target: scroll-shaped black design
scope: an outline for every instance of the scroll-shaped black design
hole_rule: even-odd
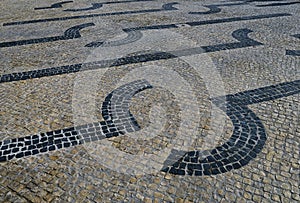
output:
[[[130,112],[129,107],[130,101],[133,96],[144,89],[153,88],[146,80],[140,80],[121,86],[108,95],[102,106],[102,113],[105,121],[92,123],[80,126],[72,127],[34,135],[6,140],[0,141],[0,162],[7,161],[16,158],[20,158],[47,152],[59,149],[78,145],[117,136],[140,129],[136,121]]]
[[[0,48],[7,47],[17,46],[33,44],[41,43],[58,41],[63,40],[68,40],[81,37],[80,32],[81,29],[91,26],[93,26],[96,24],[92,23],[87,23],[79,25],[70,28],[65,31],[64,34],[65,35],[59,36],[49,37],[32,39],[15,41],[7,42],[1,42],[0,44]]]
[[[208,52],[214,52],[218,51],[235,49],[240,48],[263,45],[261,43],[252,39],[247,35],[253,31],[247,29],[238,29],[233,32],[232,35],[239,42],[234,42],[214,45],[208,46],[204,46],[186,49],[172,51],[168,53],[164,52],[156,52],[145,54],[131,56],[114,59],[110,60],[106,60],[93,62],[68,65],[38,70],[27,71],[25,72],[13,73],[0,76],[0,83],[31,79],[51,76],[72,73],[89,70],[112,67],[143,62],[154,61],[165,59],[177,58],[178,57],[191,55],[200,54]]]
[[[234,127],[232,135],[226,143],[211,150],[201,151],[196,150],[194,151],[185,152],[173,150],[169,157],[165,162],[165,165],[162,171],[178,175],[193,175],[197,176],[208,175],[213,175],[227,172],[233,169],[238,169],[246,165],[260,153],[266,141],[267,137],[263,124],[259,118],[247,105],[268,101],[300,93],[300,80],[295,80],[297,81],[288,82],[239,93],[225,96],[226,104],[223,103],[224,99],[223,97],[217,98],[213,98],[212,102],[225,112],[231,120]],[[184,155],[178,158],[178,155],[182,155],[183,153]]]
[[[72,1],[63,1],[61,2],[55,3],[48,7],[42,7],[34,8],[36,10],[53,9],[56,8],[61,8],[63,4],[70,3],[74,2]]]

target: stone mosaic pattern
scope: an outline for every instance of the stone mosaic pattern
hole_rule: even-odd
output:
[[[25,135],[37,135],[39,140],[42,132],[53,132],[57,129],[68,131],[75,140],[68,140],[65,147],[33,155],[21,154],[22,158],[14,158],[0,163],[0,202],[175,202],[179,203],[198,202],[300,202],[299,177],[299,128],[299,66],[298,41],[300,30],[296,23],[299,18],[299,3],[295,1],[272,1],[254,0],[234,1],[224,0],[178,1],[173,10],[161,10],[161,4],[172,4],[174,1],[138,1],[134,2],[112,1],[97,10],[63,11],[67,9],[86,9],[94,3],[106,2],[78,0],[60,5],[56,10],[50,6],[64,1],[50,0],[43,2],[28,0],[17,2],[2,0],[0,4],[1,11],[0,42],[9,42],[55,36],[60,36],[65,29],[77,25],[92,23],[96,25],[80,31],[81,37],[74,40],[64,40],[21,46],[2,47],[0,54],[1,67],[0,134],[2,143],[20,139]],[[195,143],[181,151],[172,150],[163,167],[150,174],[137,175],[121,172],[98,162],[118,162],[120,157],[111,151],[100,147],[100,143],[109,142],[117,151],[133,155],[139,155],[168,147],[170,137],[176,135],[180,117],[180,109],[174,95],[161,87],[153,86],[141,78],[135,78],[137,83],[123,80],[135,76],[135,70],[148,65],[163,66],[177,73],[189,83],[196,96],[201,113]],[[79,76],[86,74],[100,83],[97,87],[90,85],[95,94],[83,94],[87,100],[95,95],[97,102],[96,120],[90,120],[74,125],[72,118],[72,95],[75,83],[81,80]],[[181,58],[210,58],[213,62],[212,69],[219,74],[224,86],[224,92],[215,96],[209,95],[207,84],[218,87],[210,68],[198,75],[189,64],[183,62]],[[158,127],[152,123],[152,110],[158,104],[162,104],[162,109],[167,108],[165,130],[151,140],[143,140],[143,133],[153,133]],[[89,60],[93,51],[121,50],[128,45],[134,54],[124,54],[122,58],[114,57]],[[146,50],[136,49],[135,43],[153,32],[159,33],[145,44]],[[184,43],[176,47],[180,41],[161,37],[168,31],[184,36]],[[178,92],[187,103],[192,102],[190,95],[177,83]],[[101,124],[119,135],[110,137],[96,137],[105,134]],[[215,144],[207,148],[205,141],[215,135],[219,137]],[[102,150],[97,160],[88,147],[93,146]],[[247,20],[238,20],[245,17],[277,15],[281,16]],[[81,136],[80,142],[72,134],[81,130],[86,139]],[[189,25],[184,22],[206,22],[202,25]],[[139,165],[129,159],[125,167]],[[195,127],[195,123],[187,123],[187,130]],[[159,120],[164,114],[160,112],[154,119]],[[215,106],[218,116],[211,117]],[[50,19],[42,23],[29,21]],[[106,72],[102,77],[98,77],[97,72]],[[153,45],[156,41],[161,42],[156,49]],[[23,24],[8,24],[11,22],[26,22]],[[5,160],[15,152],[5,154]],[[72,146],[73,141],[83,143]],[[146,28],[136,31],[131,28]],[[158,51],[162,45],[166,50]],[[157,73],[157,78],[165,76]],[[38,11],[42,7],[50,7]],[[141,163],[148,163],[142,159]]]
[[[118,88],[108,95],[105,100],[102,107],[102,114],[105,121],[94,123],[47,132],[9,140],[5,140],[0,143],[0,162],[7,161],[16,158],[20,158],[41,153],[44,153],[63,148],[74,146],[107,138],[118,136],[126,133],[135,131],[139,129],[139,127],[129,109],[130,99],[137,93],[152,86],[146,81],[140,80],[142,81],[136,81]]]

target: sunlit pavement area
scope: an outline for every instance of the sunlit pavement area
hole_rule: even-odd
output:
[[[50,0],[44,1],[20,0],[1,0],[0,5],[0,58],[1,62],[0,77],[0,189],[0,202],[240,202],[299,202],[300,130],[299,126],[300,60],[300,1],[223,0],[183,1],[128,0],[108,1],[79,0],[69,1]]]

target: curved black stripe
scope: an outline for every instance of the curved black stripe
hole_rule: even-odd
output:
[[[84,23],[86,24],[82,24],[80,25],[74,26],[68,29],[64,32],[64,37],[66,37],[66,39],[80,38],[81,37],[80,32],[80,30],[90,26],[95,26],[95,24],[93,23]]]
[[[67,128],[29,136],[0,141],[0,162],[7,161],[16,158],[20,158],[46,152],[78,145],[88,142],[104,139],[121,135],[127,132],[132,132],[139,129],[137,123],[129,111],[130,98],[142,90],[153,87],[145,80],[140,80],[121,86],[108,95],[102,105],[102,110],[105,121],[97,122],[79,126]],[[108,118],[105,115],[114,115]]]
[[[107,97],[111,101],[105,100],[105,105],[102,106],[102,115],[105,121],[112,120],[118,130],[124,132],[131,132],[135,131],[140,130],[140,127],[135,119],[131,113],[129,109],[130,103],[131,98],[137,93],[146,89],[153,88],[146,80],[139,80],[124,85],[111,92]]]
[[[262,149],[267,138],[264,127],[260,120],[250,109],[245,106],[239,106],[228,102],[226,113],[231,120],[234,126],[234,131],[230,139],[224,144],[210,151],[193,151],[185,152],[185,155],[171,166],[162,169],[162,171],[180,175],[194,175],[198,176],[205,175],[213,175],[229,171],[233,169],[237,169],[249,163],[251,159],[255,158]],[[205,154],[209,154],[206,157]]]

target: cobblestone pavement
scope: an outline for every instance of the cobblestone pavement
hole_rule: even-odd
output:
[[[183,1],[128,0],[108,1],[79,0],[73,1],[50,0],[44,1],[19,0],[1,0],[0,5],[0,58],[1,62],[0,77],[1,98],[0,103],[0,202],[240,202],[300,202],[299,182],[300,162],[299,94],[300,90],[300,1],[223,0]]]

